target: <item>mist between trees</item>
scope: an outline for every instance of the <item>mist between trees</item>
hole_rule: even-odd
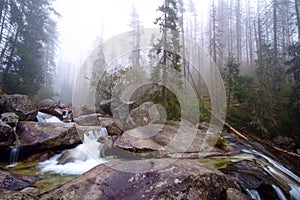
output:
[[[265,1],[235,0],[211,0],[207,9],[207,13],[200,12],[192,0],[165,0],[152,12],[157,12],[157,18],[153,20],[159,30],[156,36],[143,36],[143,23],[139,18],[139,11],[133,7],[128,20],[130,29],[128,45],[121,41],[114,41],[108,55],[101,45],[105,42],[100,39],[97,49],[93,53],[93,68],[84,70],[91,88],[96,87],[100,99],[109,99],[111,95],[111,90],[123,74],[132,67],[149,64],[149,72],[153,79],[160,79],[164,82],[170,80],[164,70],[157,70],[155,63],[161,64],[180,72],[183,76],[176,79],[185,78],[191,82],[199,98],[201,105],[209,107],[210,101],[207,89],[204,82],[195,69],[205,63],[203,60],[208,57],[211,65],[216,65],[222,74],[227,94],[227,120],[239,129],[246,128],[259,130],[259,133],[290,133],[299,137],[300,122],[300,25],[299,0],[269,0]],[[54,15],[59,15],[54,11],[51,0],[36,1],[32,0],[2,0],[0,6],[0,45],[1,49],[0,64],[1,88],[6,93],[23,93],[38,97],[50,97],[54,95],[52,87],[55,70],[55,64],[54,60],[57,47],[57,33]],[[160,102],[164,105],[172,105],[169,109],[175,111],[171,117],[177,118],[178,103],[174,95],[164,87],[156,86],[149,86],[142,92],[148,92],[147,98],[154,101]],[[64,84],[60,89],[61,99],[71,102],[71,95],[62,95],[70,93],[74,80],[60,77],[60,82]],[[118,48],[133,49],[128,55],[124,55],[111,62],[118,54]],[[103,69],[109,76],[99,81],[99,76],[103,74]],[[141,48],[144,43],[153,48],[146,51]],[[196,59],[199,66],[190,66],[192,59]],[[83,96],[89,97],[93,95],[88,88]],[[205,114],[201,117],[204,121],[207,117]]]

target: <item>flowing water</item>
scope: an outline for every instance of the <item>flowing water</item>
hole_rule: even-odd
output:
[[[76,147],[62,152],[43,162],[32,164],[30,171],[35,170],[37,174],[42,175],[43,179],[37,183],[37,187],[41,188],[41,192],[55,186],[55,182],[62,183],[61,181],[70,180],[79,175],[102,163],[109,161],[104,158],[101,152],[104,148],[103,139],[107,137],[107,131],[105,128],[97,127],[85,127],[89,129],[84,134],[84,142]],[[270,157],[256,150],[249,145],[232,143],[231,145],[241,149],[242,153],[234,156],[221,156],[215,158],[201,159],[202,163],[215,166],[217,168],[225,167],[228,163],[237,162],[244,160],[251,160],[258,164],[267,173],[280,183],[289,188],[289,196],[287,196],[279,185],[272,185],[274,192],[280,200],[285,200],[289,199],[296,200],[300,200],[300,177],[284,166]],[[11,148],[11,154],[10,165],[5,167],[12,167],[8,170],[16,170],[24,165],[25,167],[27,163],[16,166],[16,162],[18,158],[18,147]],[[44,113],[39,112],[37,118],[39,122],[61,122],[58,118]],[[244,187],[247,194],[253,199],[260,200],[261,196],[257,190]]]
[[[61,122],[62,124],[62,121],[58,118],[52,115],[41,112],[38,112],[37,116],[36,117],[38,122],[51,122],[49,123],[54,122]]]
[[[16,166],[18,160],[19,148],[17,147],[13,148],[11,148],[10,163],[10,164],[5,167],[7,168],[11,168]]]
[[[272,185],[272,186],[280,200],[287,200],[287,199],[283,192],[280,188],[281,187],[275,186],[277,185]]]
[[[77,146],[76,148],[64,151],[61,153],[54,156],[50,159],[40,163],[39,164],[40,171],[43,173],[52,173],[64,175],[78,175],[82,174],[87,171],[100,164],[108,161],[101,156],[101,151],[103,147],[101,143],[97,141],[101,136],[105,138],[108,134],[106,128],[97,128],[99,129],[94,129],[87,132],[84,136],[84,143]]]
[[[290,188],[290,198],[293,200],[300,200],[300,177],[279,163],[267,156],[253,149],[242,149],[243,152],[255,155],[261,166],[264,170],[279,182],[286,185]],[[279,187],[273,185],[273,187],[277,194],[280,199],[287,199],[287,198],[283,193]]]

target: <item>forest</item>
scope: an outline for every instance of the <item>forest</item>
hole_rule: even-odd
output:
[[[174,53],[168,55],[165,51],[156,51],[152,57],[161,56],[161,63],[182,72],[185,78],[196,76],[190,67],[188,60],[201,56],[201,52],[189,42],[194,42],[207,52],[220,71],[225,83],[227,99],[227,121],[239,129],[246,129],[255,130],[259,133],[290,135],[299,137],[300,105],[299,99],[300,91],[300,25],[299,2],[295,0],[250,1],[232,0],[211,0],[205,16],[197,10],[192,0],[186,2],[169,0],[157,9],[158,16],[154,21],[164,37],[152,42],[154,48],[160,49],[166,47]],[[0,83],[2,92],[9,94],[18,93],[32,96],[53,96],[54,92],[52,88],[55,72],[55,58],[58,45],[58,36],[55,19],[60,16],[53,7],[52,0],[35,1],[31,0],[2,0],[0,7],[0,44],[1,48],[0,61]],[[129,19],[129,25],[133,48],[139,49],[143,25],[139,18],[137,10],[133,7]],[[128,58],[133,66],[140,65],[143,58],[141,50],[137,50]],[[94,66],[105,64],[105,58],[99,52],[99,63]],[[200,94],[203,98],[206,94]]]
[[[270,1],[212,0],[209,4],[206,15],[198,11],[192,1],[185,2],[179,1],[165,1],[157,10],[157,18],[153,20],[161,32],[157,39],[151,40],[152,49],[145,53],[140,49],[143,32],[143,24],[140,20],[137,10],[133,7],[129,18],[129,37],[133,50],[126,60],[115,65],[121,66],[121,70],[113,71],[113,76],[104,81],[100,81],[98,85],[98,92],[106,99],[111,98],[111,90],[122,74],[126,73],[126,67],[142,65],[153,60],[180,72],[182,76],[193,84],[201,105],[210,106],[210,99],[201,76],[190,63],[198,63],[200,72],[206,55],[210,57],[209,63],[216,65],[222,76],[225,85],[227,105],[226,121],[238,129],[247,132],[255,132],[259,137],[268,136],[275,137],[279,135],[296,137],[299,145],[299,123],[300,119],[299,106],[299,79],[300,47],[299,40],[300,30],[299,1],[276,0]],[[168,94],[162,89],[154,94],[148,95],[149,98],[167,107],[171,116],[176,118],[178,107],[174,96]],[[100,74],[96,71],[108,65],[100,44],[95,62],[92,85],[96,83]],[[151,76],[153,81],[156,77],[163,81],[173,79],[170,77],[163,77],[163,70],[159,71],[153,67]],[[170,98],[164,104],[163,98]],[[205,113],[201,119],[207,119]]]
[[[52,85],[55,74],[55,64],[56,50],[58,46],[58,34],[56,28],[56,24],[55,20],[59,15],[54,9],[52,4],[54,0],[43,0],[39,1],[33,0],[1,0],[0,5],[0,51],[0,85],[4,93],[11,94],[15,93],[26,94],[32,96],[42,93],[52,92]]]
[[[115,35],[112,30],[103,29],[105,23],[112,23],[113,19],[103,15],[102,29],[96,38],[91,38],[93,45],[87,54],[70,62],[60,50],[63,46],[62,30],[72,26],[60,27],[59,23],[63,15],[57,11],[57,0],[0,0],[0,199],[213,199],[300,200],[300,9],[300,0],[214,0],[198,2],[194,0],[158,0],[151,27],[147,27],[140,16],[147,8],[148,0],[126,0],[131,6],[127,16],[119,15],[124,8],[110,10],[119,20],[119,24],[111,24],[113,28],[124,26],[125,18],[127,29]],[[109,1],[85,0],[80,6],[82,21],[73,21],[78,32],[71,33],[81,35],[83,25],[101,27],[100,19],[85,19],[85,8],[93,9],[94,5],[109,7]],[[75,42],[88,42],[81,37],[79,41],[73,41],[71,48],[81,48]],[[64,4],[75,9],[75,0],[72,4]],[[141,2],[145,4],[143,9],[137,5]],[[79,69],[75,62],[81,60]],[[105,36],[106,30],[110,37]]]

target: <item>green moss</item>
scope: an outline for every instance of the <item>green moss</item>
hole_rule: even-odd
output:
[[[222,149],[226,149],[228,146],[226,142],[226,139],[222,137],[219,137],[219,138],[216,143],[215,146],[218,148]]]
[[[38,177],[38,180],[32,185],[34,186],[38,189],[39,193],[40,194],[55,188],[68,182],[77,177],[75,176],[63,176],[56,174],[48,174],[50,173],[40,174],[38,166],[38,162],[19,162],[15,167],[11,168],[6,168],[7,164],[8,163],[0,163],[0,168],[2,168],[7,171],[16,173],[17,174],[25,175],[34,176]]]
[[[209,158],[204,159],[200,159],[199,162],[206,165],[211,166],[218,169],[223,168],[224,168],[229,164],[233,162],[237,162],[243,160],[250,160],[254,159],[254,156],[249,154],[238,154],[240,155],[232,156],[221,156]]]

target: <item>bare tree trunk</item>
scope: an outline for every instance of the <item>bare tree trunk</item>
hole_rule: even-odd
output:
[[[166,88],[164,87],[166,76],[166,72],[165,67],[167,67],[167,52],[166,48],[167,44],[167,26],[166,28],[167,22],[167,16],[166,9],[168,1],[169,0],[165,0],[164,5],[165,3],[164,21],[163,38],[163,62],[162,79],[162,85],[163,85],[161,89],[161,99],[162,103],[164,103],[166,99]]]
[[[217,46],[216,44],[217,40],[216,42],[217,37],[216,30],[216,12],[215,3],[213,0],[213,17],[212,15],[213,19],[212,18],[213,22],[212,25],[213,25],[212,29],[213,27],[213,36],[212,41],[213,39],[212,43],[213,41],[213,60],[216,64],[217,62]]]
[[[297,21],[298,35],[298,41],[300,41],[300,12],[299,8],[300,4],[300,0],[295,0],[295,5],[296,15]]]
[[[277,35],[278,27],[277,10],[277,0],[272,0],[274,1],[273,4],[273,30],[274,46],[274,50],[273,61],[275,65],[277,63],[278,47],[278,40]]]
[[[241,61],[242,54],[241,45],[241,15],[240,0],[237,0],[236,17],[236,59],[238,63],[241,63],[242,59]]]
[[[185,52],[186,54],[185,43],[185,39],[184,24],[184,15],[183,11],[184,12],[182,8],[181,11],[181,26],[182,42],[182,50],[183,48],[182,52],[183,66],[184,74],[184,78],[187,78],[186,67],[186,56]]]

